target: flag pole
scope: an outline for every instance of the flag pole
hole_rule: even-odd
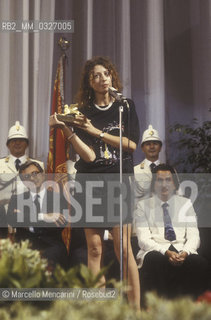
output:
[[[61,58],[63,66],[62,70],[63,74],[62,77],[63,81],[62,82],[63,86],[62,91],[63,91],[61,104],[62,112],[63,114],[64,108],[65,90],[65,63],[67,58],[66,51],[69,49],[70,45],[70,41],[69,41],[64,37],[60,37],[58,41],[58,45],[61,51],[61,55],[60,60]]]
[[[62,186],[66,182],[67,176],[67,168],[66,164],[67,156],[67,150],[65,138],[63,132],[59,129],[55,128],[51,128],[49,135],[49,143],[48,164],[47,169],[48,173],[57,174],[59,175],[55,175],[56,182]],[[65,80],[64,78],[66,53],[70,45],[69,41],[62,37],[58,40],[58,46],[60,47],[61,51],[57,66],[56,74],[54,82],[53,92],[52,99],[51,110],[50,114],[59,113],[63,113],[64,107],[65,96],[64,92]],[[66,226],[62,232],[62,236],[68,252],[69,252],[70,238],[70,226]]]

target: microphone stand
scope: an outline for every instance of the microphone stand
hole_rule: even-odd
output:
[[[123,197],[122,193],[123,185],[123,161],[122,156],[123,152],[122,145],[122,120],[123,108],[123,104],[126,104],[128,111],[129,109],[129,105],[127,99],[119,92],[114,88],[110,86],[109,91],[110,95],[117,101],[121,102],[122,105],[119,106],[119,124],[120,132],[119,130],[120,144],[120,193],[120,281],[123,281],[123,219],[122,215],[123,211]]]
[[[129,110],[129,106],[128,102],[125,97],[124,99],[121,100],[122,105],[119,106],[119,124],[120,132],[119,130],[120,144],[120,280],[122,283],[123,279],[123,214],[123,196],[122,192],[123,188],[123,159],[122,154],[123,156],[122,139],[122,122],[123,106],[124,102],[126,105],[128,110]],[[121,295],[123,298],[123,289],[121,289]]]
[[[123,281],[123,220],[122,216],[123,204],[122,192],[123,174],[123,168],[122,161],[123,163],[122,156],[122,122],[123,106],[119,106],[119,124],[120,132],[119,130],[120,144],[120,281]]]

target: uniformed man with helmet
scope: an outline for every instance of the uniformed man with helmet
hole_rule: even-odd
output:
[[[142,151],[145,155],[145,159],[140,163],[134,167],[135,193],[135,203],[137,203],[140,199],[148,197],[150,194],[150,189],[152,177],[152,171],[156,166],[160,164],[159,158],[159,154],[161,150],[162,146],[162,141],[159,136],[158,131],[153,128],[151,124],[150,124],[147,130],[145,130],[142,137],[141,146]]]
[[[9,150],[9,156],[0,159],[0,204],[4,205],[6,209],[12,194],[16,193],[17,186],[16,179],[20,165],[24,163],[28,160],[32,160],[38,162],[44,170],[44,163],[37,160],[30,159],[26,154],[26,150],[28,146],[29,140],[25,128],[21,126],[19,121],[16,121],[14,125],[9,129],[8,138],[6,143]]]

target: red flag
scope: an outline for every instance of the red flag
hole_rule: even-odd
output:
[[[58,172],[63,173],[67,173],[66,164],[67,156],[65,139],[63,133],[60,129],[53,129],[53,127],[50,131],[49,143],[49,147],[48,164],[47,169],[49,173],[53,173]],[[58,113],[63,113],[64,107],[64,73],[65,55],[62,55],[59,60],[58,63],[55,81],[54,84],[53,97],[52,101],[51,114]]]
[[[49,136],[49,150],[47,168],[48,173],[59,173],[58,178],[58,182],[63,184],[66,180],[67,176],[66,175],[67,171],[66,162],[68,158],[68,148],[66,144],[65,138],[62,130],[58,129],[51,128]],[[66,57],[63,53],[58,62],[56,76],[54,83],[53,95],[51,111],[51,115],[55,113],[64,113],[64,73],[65,61]],[[70,240],[70,226],[67,226],[62,233],[62,237],[65,244],[68,252],[69,252]],[[64,182],[62,173],[66,173],[64,177],[65,181]]]

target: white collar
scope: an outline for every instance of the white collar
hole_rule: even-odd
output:
[[[40,203],[42,203],[46,190],[45,188],[41,188],[43,189],[38,193],[37,193],[30,191],[31,196],[33,201],[35,200],[36,196],[38,196],[39,194],[40,199]]]
[[[145,162],[150,168],[150,166],[153,162],[157,167],[160,163],[159,159],[154,162],[150,161],[149,160],[145,158]]]
[[[24,155],[18,158],[14,156],[11,154],[10,153],[10,157],[14,163],[15,164],[16,159],[19,159],[21,163],[22,164],[26,162],[27,161],[27,157],[28,156]]]
[[[166,201],[165,202],[160,199],[157,195],[157,194],[154,193],[154,194],[157,204],[158,202],[161,207],[164,203],[166,203],[170,206],[174,203],[175,199],[175,194],[174,194]]]

